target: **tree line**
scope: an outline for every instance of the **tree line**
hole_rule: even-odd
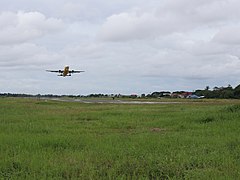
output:
[[[47,94],[43,95],[39,94],[35,95],[28,94],[8,93],[0,93],[0,97],[28,97],[45,98],[43,97],[52,98],[69,97],[74,98],[85,97],[89,98],[94,97],[98,97],[105,98],[103,97],[126,98],[139,98],[137,97],[146,98],[158,98],[163,97],[170,98],[174,98],[176,97],[172,95],[180,94],[178,95],[186,94],[190,93],[200,97],[209,98],[230,99],[240,99],[240,84],[234,88],[230,85],[229,85],[225,87],[215,87],[211,90],[209,86],[206,86],[206,88],[202,90],[195,90],[194,92],[178,91],[174,92],[166,91],[159,91],[161,92],[156,91],[152,93],[148,94],[142,94],[139,96],[135,94],[131,95],[111,94],[103,94],[99,93],[99,94],[79,95],[61,95]]]
[[[213,98],[230,99],[240,99],[240,85],[239,85],[234,88],[230,85],[226,86],[228,87],[214,87],[211,91],[208,85],[204,90],[197,90],[193,93],[199,96],[204,96],[206,98]]]

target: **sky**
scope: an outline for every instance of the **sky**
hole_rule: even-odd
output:
[[[206,85],[211,88],[231,85],[235,88],[240,82],[240,10],[240,1],[236,0],[132,0],[125,1],[121,0],[19,0],[0,1],[0,92],[35,94],[62,94],[85,95],[94,93],[113,94],[148,94],[155,91],[176,91],[180,90],[191,91],[198,89],[205,89]],[[63,69],[65,65],[69,65],[70,69],[86,71],[80,74],[74,74],[70,77],[60,77],[53,73],[46,72],[47,69],[54,70]]]

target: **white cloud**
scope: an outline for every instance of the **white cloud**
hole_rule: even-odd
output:
[[[57,32],[63,28],[63,23],[61,20],[52,18],[47,18],[42,14],[38,12],[26,12],[18,11],[17,13],[11,12],[2,12],[0,15],[0,24],[2,28],[0,30],[0,44],[7,44],[22,43],[33,39],[38,38],[46,34],[51,33]]]
[[[9,0],[8,3],[0,2],[0,75],[7,80],[1,82],[7,91],[31,92],[68,94],[75,93],[109,93],[113,92],[120,93],[143,92],[157,90],[181,90],[184,86],[191,90],[198,88],[203,88],[207,85],[211,86],[228,84],[237,85],[240,70],[240,39],[238,35],[240,12],[238,8],[240,4],[239,0],[163,0],[159,1],[155,0],[131,0],[127,1],[117,0],[111,1],[97,0],[83,0],[79,1],[73,0],[61,0],[30,2],[24,0],[20,2]],[[45,69],[61,69],[65,64],[74,69],[84,70],[87,72],[68,78],[59,78],[55,74],[45,73]]]
[[[220,28],[230,22],[232,23],[237,22],[240,15],[240,13],[237,8],[240,3],[235,0],[218,0],[220,1],[213,0],[209,1],[205,0],[198,1],[182,0],[177,1],[163,1],[161,5],[155,7],[147,8],[144,7],[134,8],[127,11],[109,16],[103,24],[99,32],[98,37],[100,40],[107,41],[128,41],[130,40],[154,38],[161,36],[165,36],[174,33],[184,33],[194,31],[199,29],[214,28]]]
[[[154,13],[144,13],[142,14],[135,11],[134,12],[128,13],[123,13],[116,15],[112,15],[111,17],[107,18],[106,22],[104,23],[101,30],[99,34],[99,38],[102,40],[118,41],[122,41],[134,39],[143,39],[147,37],[153,37],[156,35],[156,31],[158,26],[159,20],[155,17]]]
[[[240,36],[238,32],[240,31],[240,25],[235,25],[231,26],[225,26],[219,30],[219,32],[214,36],[213,40],[216,42],[222,43],[225,44],[240,45]]]
[[[55,53],[49,51],[43,47],[36,46],[35,44],[28,43],[24,43],[22,44],[7,46],[0,46],[0,58],[1,56],[0,67],[2,69],[4,69],[8,67],[25,69],[32,68],[41,68],[46,67],[46,65],[52,64],[57,62],[59,60],[64,58]]]

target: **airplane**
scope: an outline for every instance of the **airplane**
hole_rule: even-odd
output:
[[[65,70],[47,70],[45,71],[50,72],[61,73],[57,76],[64,76],[62,77],[71,76],[71,74],[76,73],[80,73],[85,71],[73,70],[69,70],[69,66],[65,66],[64,69]]]

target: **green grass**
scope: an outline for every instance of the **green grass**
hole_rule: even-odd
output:
[[[240,101],[232,100],[203,100],[199,102],[195,102],[179,104],[129,105],[131,104],[85,104],[70,102],[61,102],[19,98],[0,98],[0,179],[240,179]]]

